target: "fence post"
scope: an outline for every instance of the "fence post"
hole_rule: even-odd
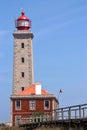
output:
[[[69,107],[68,114],[68,119],[71,119],[71,107]]]
[[[79,118],[81,118],[81,106],[79,106]]]
[[[83,107],[83,118],[85,118],[85,109]]]
[[[62,121],[64,119],[64,115],[63,108],[61,108],[62,116]]]
[[[75,120],[77,117],[77,110],[75,110]]]

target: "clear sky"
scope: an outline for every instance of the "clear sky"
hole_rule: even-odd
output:
[[[14,40],[12,34],[15,29],[15,19],[21,15],[22,8],[25,12],[25,15],[32,20],[32,27],[31,29],[34,34],[33,44],[34,66],[34,77],[36,83],[38,81],[42,83],[42,87],[47,90],[51,93],[56,95],[59,99],[60,107],[65,107],[63,106],[82,104],[87,103],[87,0],[1,0],[0,3],[0,122],[5,121],[10,121],[10,96],[12,92],[13,72],[13,48]],[[59,95],[59,89],[62,89],[64,92]]]

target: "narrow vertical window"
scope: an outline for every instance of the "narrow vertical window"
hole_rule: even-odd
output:
[[[21,72],[21,76],[24,77],[24,72]]]
[[[24,43],[21,43],[21,48],[24,48]]]
[[[21,101],[20,100],[16,100],[15,105],[16,110],[20,110],[21,108]]]
[[[21,60],[22,63],[24,63],[24,57],[22,57]]]
[[[21,91],[24,91],[24,87],[20,88],[23,90]]]

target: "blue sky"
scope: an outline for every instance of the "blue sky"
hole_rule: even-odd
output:
[[[14,40],[12,34],[15,29],[14,20],[20,16],[22,9],[24,9],[26,16],[32,20],[32,27],[31,29],[34,34],[33,44],[34,66],[34,78],[36,83],[38,81],[42,83],[42,87],[50,92],[54,94],[59,98],[60,106],[61,107],[80,104],[87,103],[86,94],[87,96],[87,0],[35,0],[25,0],[27,1],[21,0],[13,0],[15,1],[10,0],[6,1],[7,0],[1,0],[0,9],[0,103],[1,101],[0,110],[0,122],[5,121],[10,121],[10,96],[12,92],[13,68],[13,46]],[[60,88],[64,91],[58,96]]]

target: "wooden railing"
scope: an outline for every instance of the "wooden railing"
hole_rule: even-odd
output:
[[[58,110],[53,110],[54,116],[54,120],[65,120],[69,119],[67,120],[72,119],[76,119],[87,118],[87,104],[82,104],[80,105],[76,105],[62,108],[56,109]]]
[[[46,113],[42,115],[34,116],[35,115],[28,117],[22,117],[20,121],[17,122],[17,124],[24,124],[28,123],[41,122],[45,122],[49,121],[47,122],[52,121],[60,121],[74,119],[83,119],[87,118],[87,104],[80,104],[82,105],[78,105],[70,106],[62,108],[56,109],[51,112],[46,114]]]

